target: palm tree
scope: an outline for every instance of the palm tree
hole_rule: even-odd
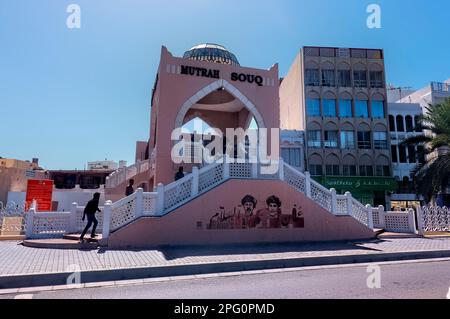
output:
[[[432,105],[426,108],[426,114],[422,115],[418,123],[419,127],[424,133],[406,139],[400,144],[406,146],[416,146],[418,150],[417,155],[425,160],[415,168],[414,172],[415,178],[415,185],[417,194],[423,195],[425,199],[430,200],[438,194],[446,190],[450,182],[450,99],[446,99],[443,103]]]

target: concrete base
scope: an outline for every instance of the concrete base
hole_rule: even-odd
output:
[[[90,239],[89,235],[85,237],[85,242],[80,244],[79,239],[81,234],[70,234],[65,236],[61,239],[38,239],[24,240],[23,245],[27,247],[37,248],[52,249],[65,249],[88,250],[93,250],[97,249],[99,245],[99,241],[103,240],[102,239],[100,234],[96,239]]]

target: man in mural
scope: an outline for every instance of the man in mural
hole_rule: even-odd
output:
[[[241,201],[244,210],[243,223],[242,228],[255,228],[258,223],[259,223],[259,219],[256,213],[255,213],[257,202],[257,200],[251,195],[246,195]]]
[[[280,220],[281,212],[281,205],[282,205],[281,201],[277,196],[273,195],[266,199],[267,208],[262,209],[258,211],[259,223],[258,227],[270,229],[271,228],[281,228],[281,218]]]

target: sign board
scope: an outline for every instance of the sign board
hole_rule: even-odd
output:
[[[26,178],[36,178],[36,172],[33,170],[26,170]]]
[[[52,202],[53,180],[41,180],[29,179],[27,182],[26,202],[26,206],[27,210],[35,199],[37,203],[37,211],[43,212],[44,211],[48,212],[52,210]]]

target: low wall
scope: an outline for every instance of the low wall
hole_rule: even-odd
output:
[[[139,219],[111,234],[107,244],[111,248],[141,248],[165,245],[212,245],[246,243],[303,242],[349,240],[375,238],[374,232],[350,216],[334,216],[284,182],[272,180],[263,181],[259,180],[230,180],[163,217],[147,218]],[[247,201],[242,201],[245,196]]]

